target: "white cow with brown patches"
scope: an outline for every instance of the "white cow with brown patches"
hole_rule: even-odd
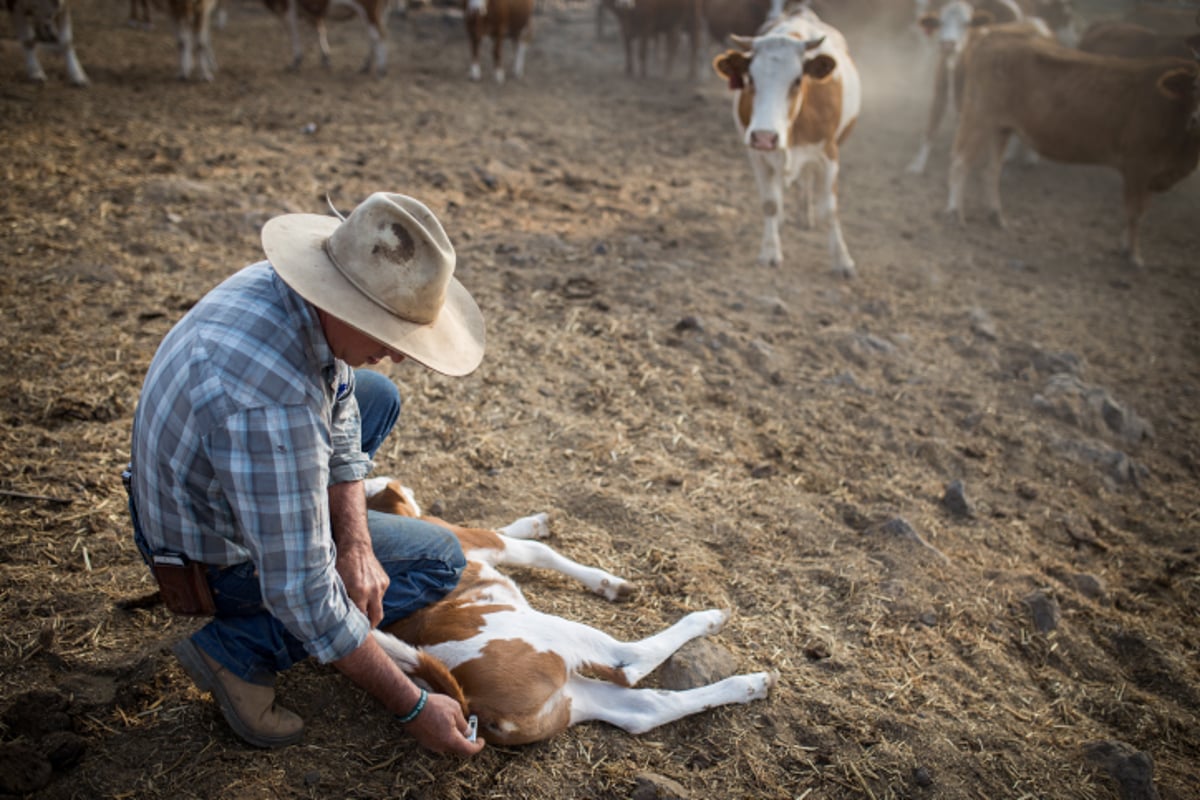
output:
[[[718,632],[729,617],[727,610],[695,611],[660,633],[638,642],[621,642],[592,627],[531,609],[517,585],[494,568],[502,564],[553,569],[576,579],[604,598],[614,600],[630,595],[630,583],[603,570],[578,564],[536,540],[549,534],[546,514],[525,517],[499,530],[466,529],[421,514],[410,494],[398,482],[378,478],[367,480],[368,506],[374,510],[420,517],[455,532],[469,561],[458,586],[444,599],[374,634],[382,647],[414,679],[458,699],[465,713],[478,716],[481,733],[490,744],[513,745],[543,740],[579,722],[601,720],[636,734],[712,707],[764,698],[778,678],[772,673],[737,675],[703,687],[680,691],[632,688],[689,640]]]
[[[834,272],[852,278],[856,266],[846,246],[839,220],[837,188],[840,149],[860,113],[862,94],[860,77],[842,34],[803,7],[774,22],[763,34],[753,37],[730,37],[739,49],[724,52],[712,64],[734,92],[733,111],[736,125],[743,138],[758,188],[765,220],[759,259],[761,264],[780,265],[782,257],[779,227],[783,214],[783,189],[796,181],[806,167],[815,170],[815,193],[818,213],[829,220],[829,244]]]

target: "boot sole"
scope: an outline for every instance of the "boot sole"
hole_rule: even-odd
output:
[[[171,646],[171,650],[199,690],[210,692],[214,697],[226,721],[239,737],[255,746],[265,748],[277,748],[298,742],[302,738],[303,729],[292,735],[273,737],[254,732],[240,717],[234,708],[232,701],[221,682],[205,660],[200,650],[188,637]]]

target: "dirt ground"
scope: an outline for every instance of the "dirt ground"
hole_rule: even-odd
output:
[[[1119,259],[1120,185],[1115,172],[1047,163],[1006,169],[1002,186],[1011,228],[1001,232],[975,211],[964,228],[943,219],[949,125],[923,177],[906,174],[927,106],[927,72],[915,39],[851,37],[866,84],[863,114],[842,155],[841,218],[860,276],[849,282],[831,274],[824,228],[785,227],[783,267],[756,265],[761,217],[724,86],[706,65],[718,47],[707,43],[699,75],[627,79],[612,19],[598,40],[591,7],[577,1],[539,14],[524,81],[469,83],[461,19],[439,7],[391,17],[389,74],[380,80],[357,75],[367,42],[357,21],[332,26],[333,65],[288,72],[285,31],[259,4],[237,0],[214,40],[220,71],[212,84],[180,84],[170,23],[134,31],[117,0],[75,1],[77,49],[94,85],[66,88],[60,59],[46,54],[47,86],[26,84],[11,26],[0,28],[1,363],[10,388],[0,398],[0,774],[44,784],[37,798],[959,798],[1195,798],[1200,784],[1200,177],[1155,198],[1144,223],[1146,269],[1137,273]],[[280,700],[307,720],[304,743],[271,753],[243,746],[167,650],[196,624],[138,602],[153,589],[130,538],[119,477],[140,382],[161,336],[207,289],[260,254],[258,227],[278,212],[348,209],[376,189],[416,194],[439,213],[459,250],[459,275],[488,316],[488,355],[476,374],[452,381],[408,364],[387,368],[406,398],[401,427],[378,458],[377,473],[399,476],[448,519],[491,526],[550,510],[557,549],[637,582],[635,599],[612,606],[559,576],[514,572],[534,606],[639,639],[702,607],[731,607],[733,619],[713,640],[745,671],[777,670],[781,681],[767,700],[710,711],[636,737],[598,723],[578,726],[548,742],[456,760],[421,752],[380,707],[329,667],[306,662],[280,678]]]

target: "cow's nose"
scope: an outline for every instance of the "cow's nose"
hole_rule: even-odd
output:
[[[778,145],[778,133],[771,131],[756,130],[751,132],[750,137],[750,146],[754,149],[771,151],[776,149]]]

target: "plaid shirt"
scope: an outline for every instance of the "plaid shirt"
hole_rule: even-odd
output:
[[[327,493],[329,484],[363,479],[373,465],[363,452],[353,370],[330,352],[315,310],[280,279],[267,261],[246,267],[223,282],[194,306],[164,338],[149,368],[134,418],[132,452],[134,498],[140,524],[152,550],[181,552],[206,564],[227,565],[252,561],[257,567],[265,606],[319,661],[330,662],[353,652],[369,634],[369,620],[351,603],[336,569]]]

